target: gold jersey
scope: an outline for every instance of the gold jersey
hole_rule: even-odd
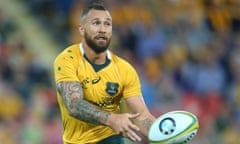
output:
[[[92,64],[87,58],[84,54],[82,44],[77,44],[66,48],[63,52],[59,54],[55,60],[54,66],[55,78],[55,82],[58,83],[62,81],[80,81],[83,91],[85,101],[86,100],[97,106],[103,110],[116,113],[120,113],[119,103],[120,105],[121,98],[127,98],[133,96],[142,96],[141,92],[139,78],[134,68],[127,62],[121,58],[112,53],[108,49],[107,54],[108,63],[100,66]],[[78,144],[95,143],[115,133],[110,127],[103,125],[98,125],[92,124],[70,116],[63,102],[62,98],[59,93],[57,93],[58,101],[62,117],[63,125],[63,139],[65,144],[69,143],[73,144]]]

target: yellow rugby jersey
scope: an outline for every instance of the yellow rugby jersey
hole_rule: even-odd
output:
[[[88,101],[106,111],[117,113],[121,112],[120,111],[119,105],[122,97],[125,98],[133,96],[142,96],[141,92],[139,79],[137,74],[134,68],[127,62],[121,58],[112,53],[108,49],[107,54],[108,63],[102,66],[91,64],[84,54],[84,51],[81,44],[77,44],[71,46],[67,48],[61,53],[57,57],[54,64],[55,80],[56,83],[63,81],[79,81],[83,89],[84,97]],[[58,101],[62,117],[63,125],[63,139],[65,144],[69,143],[80,144],[91,143],[95,143],[109,136],[114,134],[113,130],[109,126],[91,124],[77,119],[69,115],[67,110],[59,93],[57,93]]]

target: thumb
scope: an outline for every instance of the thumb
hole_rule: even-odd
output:
[[[132,119],[136,118],[141,114],[138,113],[134,113],[136,114],[129,114],[129,118]]]

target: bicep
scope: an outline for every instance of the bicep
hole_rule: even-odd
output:
[[[70,112],[73,107],[72,108],[72,103],[75,102],[81,101],[83,98],[83,93],[81,85],[78,81],[62,81],[57,83],[57,89],[59,93],[62,97],[64,103],[68,110],[69,110]]]
[[[148,111],[142,96],[131,96],[133,97],[125,98],[125,99],[127,106],[130,111],[134,113],[141,113],[145,111]]]

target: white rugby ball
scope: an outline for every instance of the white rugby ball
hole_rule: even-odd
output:
[[[192,140],[197,133],[197,132],[199,128],[199,123],[197,117],[193,114],[189,112],[185,111],[172,111],[167,113],[166,113],[157,118],[151,126],[148,135],[149,142],[152,144],[185,144]]]

